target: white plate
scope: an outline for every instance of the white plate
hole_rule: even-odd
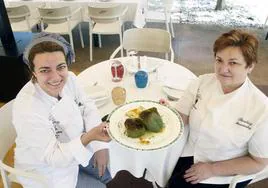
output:
[[[108,118],[110,122],[109,125],[108,132],[111,138],[120,144],[128,148],[139,150],[147,151],[161,149],[166,147],[170,145],[176,141],[183,133],[183,123],[180,115],[175,110],[168,107],[162,105],[157,102],[145,100],[144,101],[135,101],[118,107],[110,114]],[[132,109],[139,107],[140,106],[147,108],[145,109],[152,107],[156,107],[159,113],[163,120],[165,127],[163,131],[159,133],[147,133],[141,137],[145,140],[150,142],[147,144],[141,143],[140,138],[132,138],[128,137],[125,133],[125,128],[124,123],[127,118],[126,112]]]
[[[165,94],[170,98],[175,100],[179,99],[182,95],[184,91],[185,90],[181,90],[172,88],[165,86],[162,87],[162,88]]]
[[[142,70],[146,70],[149,74],[150,73],[156,70],[159,66],[160,65],[159,62],[152,60],[147,59],[146,66],[145,64],[143,68],[143,64],[141,62],[141,68]],[[126,68],[129,73],[136,73],[138,70],[138,64],[137,62],[130,58],[130,59],[127,60],[125,64]]]
[[[84,88],[86,89],[84,89],[86,93],[87,93],[90,98],[94,100],[97,107],[99,107],[107,103],[110,96],[108,90],[101,86],[97,85],[95,86],[89,86]]]

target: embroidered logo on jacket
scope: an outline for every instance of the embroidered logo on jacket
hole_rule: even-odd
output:
[[[60,126],[60,121],[58,121],[51,115],[50,114],[49,120],[51,121],[54,128],[54,133],[56,138],[58,139],[63,132],[62,128]]]
[[[238,125],[246,128],[250,130],[252,129],[253,123],[250,122],[243,119],[244,118],[239,118],[237,122],[235,123]]]

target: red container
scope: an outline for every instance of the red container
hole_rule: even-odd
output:
[[[112,81],[117,82],[121,81],[123,77],[124,73],[124,67],[120,61],[116,60],[112,60],[111,69],[112,77]]]

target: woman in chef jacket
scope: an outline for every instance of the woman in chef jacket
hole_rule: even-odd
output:
[[[72,72],[68,72],[68,67],[74,60],[74,54],[69,43],[68,43],[60,36],[55,34],[41,33],[33,40],[24,53],[24,59],[32,73],[32,78],[20,91],[15,100],[13,110],[13,121],[17,134],[15,153],[15,164],[16,168],[31,172],[45,176],[50,188],[60,188],[58,187],[71,188],[80,187],[86,184],[90,187],[105,187],[105,185],[110,179],[110,175],[106,168],[108,160],[108,154],[107,143],[110,139],[106,131],[106,124],[102,123],[96,107],[93,101],[89,99],[78,86],[76,82],[76,77]],[[28,179],[20,177],[19,179],[23,187],[42,187],[38,183]],[[88,178],[84,177],[89,174]]]
[[[176,108],[183,118],[185,126],[189,126],[190,130],[189,137],[182,155],[179,159],[170,179],[168,184],[170,188],[180,187],[185,188],[189,187],[200,188],[228,188],[231,179],[234,175],[241,174],[252,174],[261,171],[268,163],[268,147],[267,143],[268,127],[268,102],[267,98],[250,80],[248,76],[254,68],[257,62],[257,57],[258,41],[253,35],[239,30],[233,30],[223,34],[215,41],[213,49],[215,58],[215,73],[202,75],[197,78],[188,88],[177,104]],[[240,182],[236,187],[245,187],[250,181]]]

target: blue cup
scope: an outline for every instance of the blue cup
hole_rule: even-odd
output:
[[[142,70],[140,70],[136,72],[135,75],[135,82],[137,87],[140,88],[145,88],[147,86],[148,80],[148,73]]]

